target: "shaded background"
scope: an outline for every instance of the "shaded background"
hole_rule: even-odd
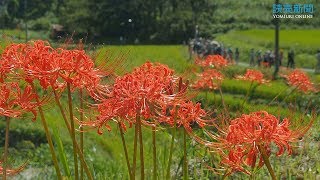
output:
[[[238,1],[232,0],[221,1],[213,0],[103,0],[1,0],[0,17],[1,29],[15,29],[24,30],[26,26],[32,31],[27,36],[33,37],[32,30],[37,32],[37,36],[44,39],[53,39],[66,34],[82,37],[86,36],[91,42],[108,43],[114,44],[118,43],[121,36],[126,43],[133,44],[134,41],[145,44],[175,44],[185,42],[194,37],[196,29],[196,25],[198,25],[199,36],[213,38],[220,34],[233,30],[259,29],[263,28],[269,29],[274,27],[272,13],[272,8],[273,0],[257,0],[259,1],[245,0]],[[310,19],[282,19],[280,23],[281,29],[305,29],[320,28],[319,8],[320,0],[294,1],[280,1],[280,3],[301,4],[309,3],[314,5],[314,18]],[[58,28],[63,33],[53,34],[53,29]]]

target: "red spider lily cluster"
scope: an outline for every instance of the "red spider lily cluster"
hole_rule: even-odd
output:
[[[286,150],[290,156],[292,149],[290,143],[298,141],[310,127],[310,125],[298,130],[289,130],[290,121],[287,117],[281,121],[276,117],[264,111],[249,113],[248,115],[244,114],[238,118],[232,120],[225,133],[224,131],[225,136],[221,136],[217,138],[219,142],[213,145],[222,157],[221,163],[226,169],[228,174],[239,171],[249,174],[251,173],[249,169],[257,167],[261,167],[265,164],[259,148],[263,148],[268,158],[271,154],[271,144],[274,143],[278,148],[277,156],[283,155]]]
[[[107,98],[99,97],[95,99],[101,102],[96,106],[99,113],[96,121],[87,122],[83,122],[83,125],[89,125],[95,127],[99,127],[99,133],[101,133],[100,127],[106,126],[110,131],[110,129],[106,122],[107,122],[113,118],[118,118],[127,120],[130,124],[134,123],[135,119],[137,115],[141,116],[145,119],[151,118],[153,111],[152,110],[155,101],[159,100],[162,94],[164,94],[169,88],[170,82],[173,82],[173,71],[166,66],[158,64],[154,65],[151,63],[147,63],[138,68],[134,69],[134,71],[116,79],[114,84],[111,88],[112,90]]]
[[[217,55],[208,55],[205,59],[205,60],[198,59],[197,58],[195,63],[200,66],[205,67],[210,67],[219,68],[227,66],[228,64],[227,60],[222,57],[223,56]]]
[[[1,67],[1,79],[5,78],[10,71],[10,75],[24,78],[25,81],[31,83],[35,80],[39,80],[41,87],[46,89],[50,86],[54,88],[64,87],[65,83],[69,83],[73,85],[74,88],[86,88],[91,91],[99,84],[102,73],[97,69],[94,68],[94,64],[91,58],[86,54],[84,50],[69,50],[61,48],[53,49],[48,42],[40,40],[31,43],[21,44],[12,44],[5,49],[2,55]]]
[[[259,70],[247,69],[247,70],[244,76],[237,76],[236,79],[249,81],[254,82],[256,82],[260,84],[265,83],[269,82],[268,81],[264,79],[263,78],[264,75]]]
[[[105,127],[110,131],[109,121],[116,119],[126,120],[130,125],[135,123],[137,116],[142,117],[142,122],[146,125],[152,125],[162,123],[173,125],[176,107],[178,111],[176,124],[181,125],[188,128],[190,124],[194,122],[198,123],[200,127],[204,126],[204,121],[200,120],[207,114],[201,109],[200,104],[195,104],[188,100],[186,93],[187,84],[182,83],[181,78],[174,77],[174,71],[166,66],[158,63],[155,64],[148,62],[133,70],[133,72],[117,78],[108,97],[104,99],[99,98],[100,103],[96,105],[99,115],[95,121],[82,122],[82,125],[94,127],[98,127],[98,132],[101,133],[101,128]],[[122,121],[122,128],[126,128]],[[153,122],[149,121],[152,119],[156,120]],[[166,113],[170,111],[170,115]]]
[[[181,125],[188,131],[186,132],[192,132],[192,130],[191,125],[195,123],[202,128],[203,127],[208,123],[212,121],[208,120],[205,120],[207,113],[201,108],[201,104],[199,103],[194,104],[193,102],[189,101],[188,102],[184,102],[181,104],[180,105],[177,111],[177,122],[178,126],[182,126]],[[171,116],[174,118],[175,111],[174,107],[171,111]]]
[[[220,72],[214,69],[206,69],[205,71],[200,74],[196,75],[200,78],[192,85],[193,88],[198,89],[216,89],[220,86],[221,82],[224,78],[223,74]]]
[[[309,92],[316,92],[316,90],[312,83],[311,82],[309,78],[305,73],[300,70],[294,70],[286,76],[284,76],[287,80],[287,81],[290,86],[294,86],[299,90],[306,93]]]
[[[18,83],[12,82],[10,83],[0,83],[0,115],[15,118],[19,117],[23,114],[29,112],[31,112],[34,116],[33,120],[35,120],[37,115],[37,113],[36,109],[39,105],[36,101],[37,95],[33,92],[31,87],[30,86],[26,86],[23,91],[20,87]]]

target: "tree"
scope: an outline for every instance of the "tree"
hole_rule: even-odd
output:
[[[47,11],[51,9],[51,6],[53,2],[53,0],[10,0],[8,3],[7,10],[8,8],[8,13],[10,17],[14,17],[19,19],[23,19],[25,18],[27,20],[36,19],[43,16]]]

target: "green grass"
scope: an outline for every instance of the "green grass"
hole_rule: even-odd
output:
[[[319,44],[319,43],[315,37],[319,37],[320,35],[320,29],[306,30],[282,30],[280,29],[279,39],[280,43],[280,46],[284,48],[291,48],[293,44],[295,46],[296,46],[305,50],[309,50],[311,49],[318,48]],[[238,34],[244,38],[248,38],[249,43],[250,42],[257,42],[262,44],[266,42],[271,44],[274,40],[274,30],[257,29],[253,29],[251,30],[241,31],[237,31]]]
[[[283,64],[286,65],[287,61],[287,54],[290,49],[294,50],[296,54],[295,60],[296,64],[296,67],[310,68],[314,68],[316,64],[316,53],[320,46],[319,42],[316,37],[320,36],[320,29],[306,29],[304,30],[280,30],[280,42],[280,49],[283,49],[284,57]],[[218,36],[217,40],[223,43],[225,47],[232,47],[234,50],[237,46],[240,51],[240,60],[245,62],[249,62],[249,53],[251,48],[254,48],[255,51],[262,50],[263,54],[267,50],[274,50],[274,30],[270,29],[250,29],[252,30],[238,31],[231,31],[228,33]]]
[[[2,35],[12,37],[18,39],[20,38],[23,39],[25,38],[25,31],[18,29],[0,29],[1,36]]]
[[[123,56],[125,60],[126,64],[126,70],[130,71],[135,67],[140,65],[147,61],[154,62],[159,62],[167,65],[171,68],[176,70],[178,72],[184,72],[190,65],[188,60],[188,52],[185,46],[175,45],[165,45],[161,46],[149,45],[143,45],[133,46],[106,46],[102,48],[98,49],[99,55],[98,60],[98,64],[103,62],[103,60],[106,56],[114,60]]]
[[[0,36],[6,38],[15,42],[25,42],[26,33],[24,30],[18,29],[0,29]],[[40,31],[28,30],[28,40],[43,39],[49,40],[49,32],[45,31]],[[0,43],[3,39],[1,37]]]
[[[0,29],[0,55],[2,51],[9,43],[13,42],[18,43],[24,43],[26,35],[24,30],[16,29]],[[37,31],[29,30],[28,33],[28,40],[35,40],[39,39],[48,40],[49,38],[49,32],[41,31]]]

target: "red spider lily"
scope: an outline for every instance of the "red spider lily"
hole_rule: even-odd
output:
[[[128,74],[116,79],[113,90],[114,97],[123,103],[123,108],[127,110],[128,114],[132,115],[138,112],[142,116],[146,119],[150,118],[151,114],[151,107],[152,103],[158,100],[162,96],[160,95],[165,93],[172,82],[174,81],[173,70],[169,69],[167,66],[159,64],[154,65],[148,62],[140,67],[135,69],[132,73]]]
[[[100,78],[103,74],[97,69],[94,68],[94,64],[91,58],[86,54],[84,50],[70,50],[60,49],[62,48],[56,50],[59,52],[56,57],[56,62],[60,67],[59,76],[65,80],[67,82],[73,85],[73,87],[78,88],[90,87],[95,86],[100,83]]]
[[[97,129],[98,134],[102,134],[103,133],[102,128],[104,127],[109,131],[111,131],[111,127],[109,124],[110,121],[114,121],[112,120],[117,117],[118,114],[123,114],[118,111],[121,111],[121,104],[114,98],[110,98],[104,100],[100,103],[94,106],[96,109],[93,110],[97,111],[98,115],[96,115],[96,119],[94,120],[90,119],[89,121],[77,121],[79,122],[81,126],[89,127],[93,128],[97,128],[98,130]],[[124,124],[124,126],[124,131],[126,128]]]
[[[173,85],[178,83],[177,78],[173,75],[173,71],[166,66],[161,64],[155,64],[148,62],[137,68],[134,71],[116,79],[109,97],[100,100],[100,102],[97,106],[97,110],[99,114],[95,121],[81,123],[81,124],[95,127],[99,127],[99,132],[101,132],[100,128],[105,126],[110,119],[115,118],[125,119],[130,124],[135,123],[136,116],[141,116],[144,123],[149,123],[145,120],[152,118],[155,114],[156,105],[160,99],[167,99],[168,103],[170,98],[174,98],[174,94],[170,94],[174,87],[180,85]]]
[[[240,117],[232,120],[224,136],[214,138],[220,141],[216,144],[212,143],[207,145],[216,148],[222,157],[221,163],[228,169],[230,173],[237,171],[241,171],[250,174],[250,171],[245,168],[248,167],[253,168],[257,166],[260,167],[264,165],[263,159],[258,147],[259,146],[263,147],[268,157],[271,155],[271,143],[274,143],[278,148],[277,156],[281,156],[287,150],[289,155],[293,152],[290,143],[298,141],[307,131],[311,127],[311,122],[308,126],[295,130],[289,130],[289,119],[285,118],[280,122],[278,118],[264,111],[252,112],[248,115],[244,114]],[[256,165],[257,159],[260,162]]]
[[[258,70],[247,69],[246,74],[243,76],[237,76],[236,79],[249,81],[254,82],[256,82],[260,84],[265,83],[269,82],[268,81],[264,79],[263,78],[264,75]]]
[[[305,92],[311,91],[316,92],[316,90],[311,82],[309,78],[305,73],[300,70],[293,70],[289,75],[285,76],[284,76],[287,80],[287,81],[290,86],[294,86],[301,91],[307,93]]]
[[[45,89],[51,86],[55,88],[63,87],[66,82],[72,84],[73,88],[85,88],[90,91],[96,90],[99,85],[101,76],[105,75],[101,71],[95,68],[92,59],[82,50],[68,50],[61,48],[53,49],[48,42],[40,40],[26,44],[12,44],[6,48],[2,55],[2,66],[0,71],[2,79],[5,78],[6,73],[14,71],[18,77],[23,77],[28,82],[32,82],[37,79],[42,87]]]
[[[201,104],[199,103],[194,104],[193,102],[189,101],[182,103],[178,106],[177,113],[177,125],[180,126],[182,125],[187,131],[188,132],[192,132],[192,130],[191,125],[195,123],[201,127],[201,128],[205,126],[208,121],[204,119],[207,115],[207,113],[201,108]],[[175,111],[174,107],[171,111],[171,115],[174,116]]]
[[[245,155],[243,150],[241,147],[237,147],[234,149],[229,151],[229,154],[227,155],[222,152],[221,153],[222,157],[221,164],[222,164],[228,167],[232,167],[231,168],[225,175],[225,176],[229,176],[230,175],[234,172],[239,172],[237,171],[243,172],[250,175],[251,174],[250,171],[249,171],[243,167],[243,158]]]
[[[192,131],[190,125],[195,122],[202,128],[206,122],[202,118],[206,115],[205,111],[201,109],[200,104],[194,104],[187,100],[186,90],[188,86],[188,83],[183,83],[181,77],[179,80],[173,75],[173,71],[164,65],[147,62],[132,72],[116,79],[110,97],[104,99],[100,99],[100,103],[96,105],[98,113],[96,120],[84,122],[80,122],[81,126],[98,127],[98,132],[101,133],[101,128],[106,127],[109,131],[110,129],[108,122],[119,119],[126,120],[131,125],[136,121],[136,116],[140,116],[144,124],[148,125],[152,124],[165,123],[172,125],[174,124],[174,107],[178,107],[178,118],[177,125],[181,125],[190,131]],[[125,129],[125,126],[122,122],[121,126]]]
[[[196,60],[196,64],[200,65],[198,66],[207,67],[211,67],[220,68],[228,65],[227,59],[226,61],[222,56],[218,55],[208,55],[205,60],[196,59],[198,60]]]
[[[58,72],[60,68],[59,66],[56,66],[54,57],[55,52],[53,48],[47,42],[39,40],[32,43],[27,44],[12,44],[6,48],[2,55],[2,61],[8,63],[9,65],[3,67],[10,67],[11,74],[20,77],[24,78],[28,82],[32,82],[36,79],[39,79],[40,84],[43,88],[47,88],[51,84],[56,84],[58,77]]]
[[[39,104],[35,102],[37,97],[30,86],[25,87],[23,93],[18,83],[1,83],[0,86],[0,114],[6,116],[15,118],[20,116],[24,113],[29,112],[31,112],[34,116],[33,120],[35,120],[37,115],[37,113],[36,109],[38,105]]]
[[[224,78],[222,74],[218,71],[214,69],[206,69],[205,71],[198,75],[199,79],[191,86],[194,87],[196,89],[217,89],[221,83],[221,82]],[[217,82],[214,82],[215,81]]]

